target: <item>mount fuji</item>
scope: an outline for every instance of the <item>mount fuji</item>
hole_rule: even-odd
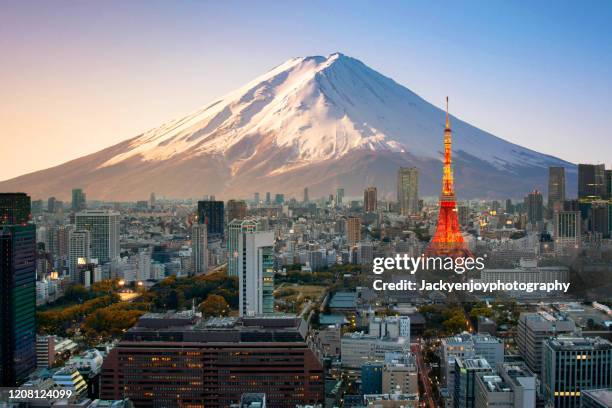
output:
[[[116,200],[136,200],[148,197],[150,193],[173,198],[201,197],[210,193],[222,198],[251,197],[254,192],[279,192],[300,197],[304,187],[308,187],[312,197],[327,194],[342,186],[348,195],[360,195],[366,186],[377,186],[381,195],[395,193],[397,167],[418,167],[420,171],[420,195],[438,195],[441,181],[444,119],[445,113],[408,89],[352,58],[336,52],[328,57],[314,56],[291,59],[204,108],[103,150],[48,169],[0,182],[0,191],[25,191],[35,198],[54,196],[66,199],[73,187],[82,187],[91,199]],[[576,169],[574,164],[511,143],[451,116],[456,190],[459,198],[518,197],[535,188],[545,190],[548,166],[565,166],[569,181],[575,178]]]

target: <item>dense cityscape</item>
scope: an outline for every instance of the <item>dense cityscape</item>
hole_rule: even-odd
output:
[[[268,192],[245,199],[172,200],[151,194],[148,200],[133,202],[88,201],[82,188],[74,188],[69,204],[54,197],[33,200],[25,193],[0,193],[1,301],[0,386],[29,390],[71,390],[71,399],[3,396],[2,406],[146,407],[522,407],[609,407],[612,400],[612,323],[610,280],[612,261],[612,171],[599,164],[578,164],[577,198],[568,196],[564,167],[550,167],[547,200],[540,191],[526,192],[524,199],[455,201],[450,156],[450,130],[447,120],[445,169],[441,199],[419,197],[419,168],[398,168],[396,197],[378,197],[376,185],[365,189],[362,197],[347,197],[342,186],[327,197],[310,197],[307,186],[299,198]],[[373,285],[372,262],[379,257],[438,255],[457,251],[486,259],[485,268],[468,277],[477,282],[570,283],[569,292],[540,292],[456,293],[440,291],[376,291]],[[460,246],[440,246],[441,229],[452,227]],[[383,272],[387,282],[418,279],[392,268]]]

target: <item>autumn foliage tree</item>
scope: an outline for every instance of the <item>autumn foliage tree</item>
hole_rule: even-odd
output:
[[[229,312],[230,308],[224,297],[219,295],[211,294],[206,299],[200,306],[200,310],[205,317],[220,316],[227,316]]]

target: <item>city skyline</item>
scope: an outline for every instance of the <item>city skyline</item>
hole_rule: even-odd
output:
[[[426,8],[423,3],[393,4],[383,9],[362,2],[328,5],[345,16],[346,31],[340,30],[319,7],[302,6],[302,17],[278,3],[271,9],[188,3],[171,7],[158,3],[121,5],[111,3],[102,8],[75,3],[37,4],[37,13],[30,13],[27,2],[7,7],[2,32],[7,40],[0,48],[12,63],[0,68],[4,83],[0,91],[1,100],[0,117],[4,124],[2,138],[19,138],[33,159],[25,161],[10,157],[2,165],[3,179],[52,166],[128,139],[155,125],[209,103],[254,76],[293,56],[344,52],[361,59],[438,105],[442,95],[450,94],[457,103],[457,116],[512,142],[574,162],[603,162],[612,155],[599,143],[605,132],[606,103],[604,98],[612,83],[604,71],[609,26],[596,23],[612,13],[609,4],[595,2],[578,10],[570,3],[556,3],[554,9],[519,3],[489,6],[484,3]],[[273,19],[281,23],[274,29],[261,30],[253,25],[256,19]],[[221,25],[209,16],[227,16],[233,24]],[[168,20],[157,33],[144,28]],[[299,22],[305,23],[304,31],[296,32],[292,28]],[[145,46],[144,36],[152,36],[154,46]],[[428,22],[434,22],[445,29],[431,30]],[[514,30],[512,24],[520,20],[523,30]],[[111,34],[105,29],[111,22],[115,28]],[[414,22],[407,29],[402,22],[406,20]],[[236,52],[224,52],[230,43]],[[579,138],[582,149],[573,148]]]

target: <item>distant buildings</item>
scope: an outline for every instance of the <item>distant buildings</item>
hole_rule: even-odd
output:
[[[526,196],[524,201],[525,209],[527,216],[527,222],[535,226],[543,221],[544,217],[543,208],[543,198],[542,193],[536,190],[531,192]]]
[[[597,199],[597,198],[601,199],[606,197],[607,190],[605,184],[605,164],[578,164],[578,198],[582,200]]]
[[[92,257],[91,254],[91,234],[89,230],[81,229],[79,230],[70,230],[68,234],[69,238],[68,237],[69,243],[68,245],[69,249],[69,255],[68,259],[69,273],[72,282],[78,282],[77,268],[79,264],[84,264],[89,263]]]
[[[228,264],[228,274],[239,278],[239,311],[241,316],[274,312],[274,299],[273,295],[274,283],[274,253],[273,249],[274,241],[274,231],[260,231],[261,226],[257,220],[233,220],[228,227],[228,251],[229,255]]]
[[[245,201],[241,200],[236,200],[232,199],[227,202],[227,219],[228,223],[234,220],[241,220],[247,217],[247,206]]]
[[[566,198],[565,193],[565,167],[549,167],[548,188],[548,198],[547,203],[549,211],[553,211],[561,205]]]
[[[612,387],[612,343],[601,338],[571,337],[560,336],[548,339],[544,343],[543,354],[542,383],[545,397],[550,404],[555,407],[571,408],[579,407],[582,390],[608,388]]]
[[[324,376],[323,367],[306,343],[307,324],[302,319],[290,316],[223,318],[201,320],[189,312],[176,314],[145,314],[139,321],[137,325],[126,332],[121,342],[110,353],[104,362],[101,377],[101,398],[113,399],[128,398],[137,406],[176,406],[195,405],[216,408],[223,408],[239,403],[242,395],[246,393],[265,393],[267,406],[281,408],[294,408],[298,405],[324,403]]]
[[[10,387],[18,385],[36,368],[36,324],[35,320],[36,294],[36,227],[32,224],[26,224],[30,217],[30,198],[24,194],[0,194],[0,213],[3,219],[0,228],[0,387]]]
[[[361,241],[361,219],[358,217],[347,217],[346,227],[347,231],[346,232],[347,238],[347,242],[349,246],[353,246],[357,244],[357,243]]]
[[[207,225],[208,238],[217,237],[223,237],[224,231],[224,201],[215,201],[209,200],[207,201],[198,201],[198,207],[197,211],[198,215],[198,223]]]
[[[375,213],[377,209],[377,191],[376,187],[369,187],[364,190],[364,213]]]
[[[91,243],[91,258],[96,259],[99,264],[106,263],[120,256],[119,237],[119,221],[120,215],[118,212],[105,210],[85,210],[75,214],[75,219],[76,229],[89,231]]]
[[[86,195],[82,189],[80,188],[76,188],[72,190],[72,197],[71,208],[73,212],[78,212],[86,209]]]
[[[418,169],[415,167],[410,168],[400,167],[397,176],[397,198],[400,209],[400,214],[405,216],[418,214],[419,210],[419,193],[418,183],[419,185]]]
[[[337,188],[336,192],[335,201],[336,206],[338,207],[342,206],[345,193],[345,192],[344,188]]]
[[[206,273],[208,269],[208,251],[207,246],[208,242],[207,237],[207,226],[204,224],[193,224],[191,230],[192,268],[195,275]]]
[[[382,339],[377,336],[357,332],[355,333],[346,333],[341,340],[341,359],[342,367],[350,369],[358,369],[367,362],[380,361],[384,361],[385,354],[397,352],[402,353],[408,353],[410,350],[410,340],[402,338],[394,339],[386,338]]]

